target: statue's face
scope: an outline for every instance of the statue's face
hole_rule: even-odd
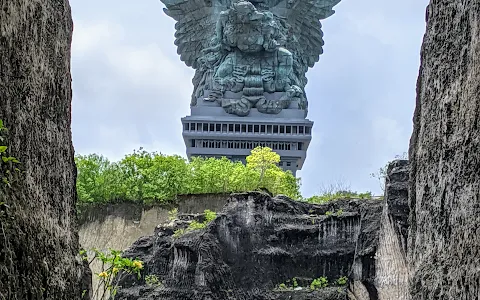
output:
[[[249,1],[241,1],[235,5],[235,9],[237,12],[238,16],[242,22],[247,22],[252,21],[259,20],[263,18],[263,14],[257,11],[257,10],[253,4]]]

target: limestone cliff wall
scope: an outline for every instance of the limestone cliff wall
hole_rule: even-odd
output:
[[[480,0],[451,1],[445,0],[431,1],[427,11],[427,29],[422,48],[420,72],[417,87],[417,103],[414,118],[414,131],[411,139],[410,150],[411,171],[410,200],[411,213],[408,256],[410,268],[411,292],[413,299],[478,299],[480,292],[480,273],[478,269],[480,262],[480,117]]]
[[[266,195],[255,193],[232,195],[217,219],[204,230],[191,232],[179,237],[172,237],[174,230],[187,226],[187,219],[156,228],[153,235],[140,238],[125,252],[127,256],[141,258],[145,263],[144,275],[156,275],[162,282],[162,286],[150,286],[142,279],[132,278],[122,283],[123,289],[117,294],[118,299],[131,300],[136,299],[141,295],[142,299],[301,299],[408,300],[406,257],[406,243],[408,208],[408,161],[396,161],[388,168],[386,200],[341,200],[321,205],[315,205],[293,201],[283,197],[271,198]],[[312,280],[321,276],[328,277],[331,287],[310,294],[309,286]],[[281,283],[288,283],[295,276],[300,287],[295,290],[281,291],[274,289]],[[335,286],[335,280],[346,275],[349,279],[348,286]]]
[[[317,299],[382,300],[409,300],[407,283],[406,244],[408,228],[408,161],[395,161],[388,167],[385,200],[341,200],[321,205],[313,205],[294,201],[281,197],[273,199],[265,195],[256,193],[233,195],[193,195],[184,197],[179,203],[179,220],[172,225],[156,226],[168,222],[168,208],[150,207],[128,203],[96,207],[91,207],[81,215],[80,237],[84,247],[128,249],[126,255],[145,260],[145,275],[157,275],[165,285],[158,288],[148,286],[141,280],[119,294],[120,299],[137,299],[141,294],[144,299],[229,299]],[[179,238],[172,237],[173,229],[185,227],[190,220],[207,208],[219,212],[219,218],[205,231],[196,231]],[[338,277],[345,276],[349,278],[348,286],[338,286],[311,294],[308,287],[312,280],[320,276],[326,276],[332,284]],[[295,291],[275,291],[275,286],[296,277],[303,289]],[[133,282],[125,282],[122,286],[128,286]]]
[[[141,295],[144,299],[295,299],[347,299],[346,286],[337,286],[310,294],[308,288],[313,279],[326,275],[332,284],[338,278],[351,275],[353,263],[358,260],[359,281],[370,288],[374,277],[374,261],[376,234],[382,209],[382,200],[341,200],[323,205],[313,205],[295,201],[282,197],[272,199],[267,195],[258,193],[234,194],[217,219],[204,230],[195,231],[179,237],[172,236],[175,229],[186,226],[185,220],[180,220],[171,225],[156,228],[153,235],[141,237],[124,255],[141,258],[145,263],[144,275],[156,275],[163,283],[161,287],[151,286],[134,278],[121,284],[124,288],[117,295],[118,299],[134,300]],[[295,277],[302,288],[298,291],[275,291],[275,287]]]
[[[8,145],[11,154],[20,160],[22,173],[10,188],[0,187],[0,202],[6,202],[0,208],[0,300],[50,299],[80,299],[84,289],[88,287],[88,281],[82,282],[84,267],[78,255],[79,247],[76,220],[75,204],[76,200],[74,153],[71,140],[70,118],[71,98],[70,47],[73,28],[69,3],[65,0],[46,1],[40,0],[0,0],[0,118],[10,130]]]
[[[228,195],[222,194],[204,194],[202,195],[179,195],[177,204],[171,207],[138,204],[131,202],[102,205],[90,205],[82,210],[79,216],[80,225],[79,230],[80,243],[83,248],[88,250],[93,248],[103,250],[111,249],[124,250],[131,246],[135,241],[144,236],[150,236],[158,225],[168,222],[168,213],[171,208],[176,207],[179,214],[198,214],[202,213],[207,209],[214,211],[221,211],[228,199]],[[91,267],[93,274],[100,272],[101,265],[94,262]],[[98,281],[96,276],[93,276],[93,288],[96,288]]]
[[[202,213],[207,209],[220,212],[228,199],[228,195],[222,194],[204,194],[202,195],[179,195],[177,204],[170,207],[151,205],[145,205],[132,202],[118,203],[119,204],[90,205],[84,208],[79,215],[79,221],[80,225],[79,229],[80,243],[84,249],[106,249],[110,248],[114,249],[123,250],[127,248],[140,237],[150,235],[155,229],[157,225],[162,224],[168,221],[168,211],[176,206],[179,214],[198,214]]]
[[[409,168],[408,161],[404,160],[393,161],[388,167],[385,186],[385,199],[382,213],[380,230],[378,236],[378,245],[375,262],[375,284],[378,294],[378,299],[383,300],[409,300],[410,296],[408,290],[408,270],[406,254],[407,246],[409,205],[408,204],[408,192]]]

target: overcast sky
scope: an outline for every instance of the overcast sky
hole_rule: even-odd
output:
[[[395,156],[407,151],[412,128],[412,119],[415,101],[415,88],[419,65],[419,54],[425,27],[425,10],[428,0],[387,1],[383,0],[343,0],[335,9],[337,13],[323,22],[325,46],[320,61],[308,73],[307,95],[309,99],[309,119],[315,122],[312,139],[303,170],[298,173],[302,180],[302,192],[306,197],[319,192],[325,187],[340,182],[353,190],[380,193],[379,183],[369,175]],[[193,72],[180,61],[174,45],[174,22],[162,12],[163,4],[158,0],[70,0],[74,22],[72,55],[73,91],[73,143],[78,154],[100,153],[115,161],[139,147],[152,151],[185,156],[180,118],[189,114],[189,109]]]

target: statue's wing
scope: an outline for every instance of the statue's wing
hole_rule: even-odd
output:
[[[197,69],[197,60],[201,55],[201,50],[207,48],[211,40],[215,33],[215,26],[220,12],[228,8],[231,0],[161,0],[165,5],[164,12],[178,22],[175,25],[176,32],[175,35],[175,45],[177,45],[177,52],[186,65]]]
[[[284,17],[290,26],[290,30],[289,39],[287,47],[300,57],[296,58],[303,62],[306,66],[311,67],[319,60],[319,56],[323,53],[323,48],[324,43],[320,20],[325,19],[334,14],[333,7],[338,4],[341,0],[289,0],[286,9],[280,5],[273,9],[274,13],[277,9],[279,15]]]

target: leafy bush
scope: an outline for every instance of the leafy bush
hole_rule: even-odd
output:
[[[408,152],[404,152],[400,155],[396,155],[393,161],[388,161],[388,162],[376,172],[370,174],[371,177],[377,179],[381,188],[384,193],[385,191],[385,182],[387,174],[388,166],[395,160],[408,160]]]
[[[174,208],[168,212],[168,217],[169,215],[168,219],[171,221],[173,221],[177,219],[178,217],[178,208]]]
[[[204,218],[205,218],[204,222],[199,222],[195,220],[192,221],[186,229],[179,229],[175,231],[173,236],[175,237],[179,237],[186,233],[187,232],[206,228],[207,225],[214,220],[217,216],[216,212],[214,212],[210,210],[205,210],[204,213]]]
[[[305,202],[319,204],[326,203],[330,201],[342,199],[370,199],[373,197],[371,193],[372,192],[360,193],[349,191],[338,191],[336,192],[328,193],[320,195],[317,195],[304,199]]]
[[[317,290],[321,288],[324,288],[328,286],[328,281],[326,277],[320,277],[318,278],[313,280],[311,284],[310,285],[310,289],[313,291]]]
[[[207,224],[211,222],[215,219],[216,219],[217,215],[216,212],[212,211],[207,209],[208,210],[204,210],[205,219],[205,223]]]
[[[191,231],[195,230],[202,229],[206,228],[207,223],[201,223],[195,220],[193,220],[189,225],[187,229],[187,231]]]
[[[283,194],[295,199],[300,198],[299,187],[299,181],[289,171],[285,172],[275,165],[277,155],[270,148],[260,148],[252,150],[252,155],[248,157],[249,164],[244,165],[240,162],[233,162],[225,158],[205,158],[194,157],[190,162],[179,156],[169,156],[154,152],[147,152],[141,148],[126,156],[118,162],[112,162],[100,155],[92,154],[83,156],[78,154],[75,159],[78,171],[77,182],[77,189],[80,203],[92,203],[113,202],[118,200],[129,201],[138,201],[146,203],[166,203],[175,199],[178,194],[224,193],[250,191],[265,188],[274,194]],[[267,155],[271,160],[266,160]]]
[[[161,286],[162,284],[157,275],[151,275],[153,274],[145,276],[145,281],[147,285],[154,286]]]
[[[96,275],[100,281],[98,288],[94,292],[93,299],[104,300],[111,299],[109,300],[114,300],[120,283],[122,279],[130,274],[137,275],[138,278],[142,277],[140,273],[143,268],[143,262],[139,260],[134,260],[122,257],[120,251],[110,249],[108,252],[103,252],[96,249],[92,249],[94,256],[89,262],[89,264],[95,261],[101,262],[101,271]],[[83,250],[79,253],[83,260],[89,260],[87,253],[87,251]],[[86,291],[82,291],[82,298],[85,298]]]
[[[19,172],[20,170],[15,166],[20,163],[15,157],[8,155],[7,136],[8,129],[4,126],[3,122],[0,118],[0,179],[5,185],[10,187],[12,179],[14,175],[14,172]]]
[[[289,290],[293,290],[298,287],[299,287],[299,285],[295,276],[292,280],[287,280],[286,283],[282,283],[280,284],[275,288],[278,290],[285,291]],[[290,283],[292,283],[291,285],[290,287]]]
[[[341,276],[343,277],[338,278],[335,283],[340,286],[343,286],[347,284],[348,280],[349,279],[345,276]]]
[[[293,286],[294,289],[298,287],[298,283],[296,278],[295,276],[292,280]]]

